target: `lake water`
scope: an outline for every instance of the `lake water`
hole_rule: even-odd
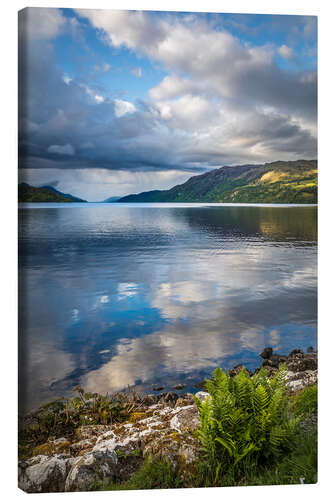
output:
[[[294,348],[316,347],[317,331],[317,207],[241,206],[182,204],[50,204],[21,204],[19,210],[19,259],[20,409],[29,409],[56,396],[71,395],[73,388],[79,384],[91,392],[111,392],[124,389],[129,385],[145,392],[152,392],[153,387],[162,386],[167,390],[177,383],[186,383],[185,391],[189,391],[217,366],[228,369],[243,361],[251,370],[260,364],[259,354],[264,347],[272,346],[284,355]]]

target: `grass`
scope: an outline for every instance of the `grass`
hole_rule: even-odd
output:
[[[122,483],[117,482],[113,482],[103,486],[100,489],[104,491],[115,490],[128,490],[151,489],[166,489],[182,487],[182,480],[174,471],[170,463],[154,459],[147,459],[139,470],[133,474],[133,475],[129,480]]]
[[[306,387],[302,392],[298,393],[292,401],[292,407],[293,413],[297,416],[302,416],[306,417],[316,412],[317,410],[317,406],[318,392],[317,385],[313,386]]]

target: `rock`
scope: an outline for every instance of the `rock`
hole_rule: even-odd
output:
[[[206,386],[206,381],[204,380],[205,381],[201,381],[195,384],[194,383],[194,387],[200,389],[204,389]]]
[[[260,355],[263,359],[268,359],[272,356],[273,350],[271,347],[266,347]]]
[[[189,402],[188,400],[181,397],[176,401],[174,408],[180,408],[178,407],[188,406]]]
[[[314,354],[304,354],[300,356],[298,354],[288,357],[286,364],[287,370],[294,372],[303,372],[309,370],[317,370],[317,356]]]
[[[44,455],[39,456],[28,460],[29,461],[19,463],[18,484],[21,489],[28,493],[32,493],[55,492],[64,491],[66,476],[68,469],[71,464],[73,459],[59,456],[48,457]]]
[[[186,384],[177,384],[172,387],[175,390],[181,390],[185,388],[186,386]]]
[[[164,393],[158,396],[158,400],[161,402],[170,403],[174,403],[178,400],[178,396],[179,397],[177,393],[170,391],[166,393]]]
[[[156,397],[154,395],[150,394],[143,398],[141,402],[145,405],[149,406],[155,404],[156,402]]]
[[[317,384],[318,380],[317,370],[308,370],[303,372],[299,372],[287,371],[286,376],[286,387],[289,393],[293,394],[305,388],[305,387]]]
[[[175,432],[163,433],[148,442],[143,448],[143,456],[151,456],[158,457],[161,459],[169,461],[174,470],[175,470],[181,466],[190,464],[196,461],[199,456],[201,446],[199,440],[187,433],[180,434],[176,430]]]
[[[200,428],[200,422],[198,410],[195,405],[191,405],[183,408],[170,420],[170,427],[180,432],[188,431],[192,432]]]
[[[76,459],[67,477],[65,485],[65,492],[78,491],[89,491],[94,490],[99,483],[108,482],[114,479],[116,468],[118,461],[117,456],[114,450],[114,440],[104,441],[95,445],[92,451]]]
[[[163,386],[159,386],[157,387],[153,387],[153,390],[156,391],[160,391],[164,389],[164,387]]]
[[[314,353],[315,351],[313,347],[311,346],[307,348],[307,353]]]
[[[191,402],[193,401],[193,394],[188,392],[189,393],[184,393],[182,396],[182,398]]]
[[[95,444],[97,439],[96,435],[90,439],[86,439],[73,443],[70,447],[71,451],[75,454],[80,453],[80,452],[90,450]]]
[[[196,393],[195,396],[197,398],[201,401],[204,401],[209,397],[209,393],[208,392],[200,391]]]
[[[84,425],[80,427],[75,430],[75,436],[80,440],[89,439],[93,437],[97,437],[107,431],[112,429],[112,425],[105,425],[99,424],[97,425]]]
[[[302,357],[304,354],[302,350],[300,349],[295,349],[293,350],[289,353],[288,358],[293,357],[298,355],[302,355],[298,357]]]
[[[268,359],[264,359],[262,366],[267,367],[279,368],[281,365],[287,361],[287,358],[288,357],[277,354],[272,354],[272,356]]]
[[[249,375],[250,373],[250,371],[242,364],[238,364],[232,369],[228,371],[228,373],[230,377],[234,377],[235,376],[241,372],[244,367],[246,371]]]

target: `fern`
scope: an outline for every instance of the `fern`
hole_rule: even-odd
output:
[[[212,379],[206,382],[207,388],[210,395],[204,402],[195,400],[199,410],[200,420],[200,429],[198,433],[206,459],[215,473],[214,484],[219,475],[229,473],[237,474],[245,465],[275,460],[284,452],[292,448],[298,419],[290,419],[288,412],[288,399],[285,393],[285,367],[282,367],[273,378],[269,378],[267,373],[263,368],[251,378],[245,369],[233,378],[218,368],[214,371]]]

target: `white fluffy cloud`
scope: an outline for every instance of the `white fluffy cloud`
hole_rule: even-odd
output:
[[[134,113],[136,110],[135,106],[131,103],[130,102],[119,99],[115,99],[114,104],[115,102],[115,114],[118,118],[128,113]]]
[[[278,52],[281,57],[285,59],[292,59],[293,55],[294,55],[293,52],[292,48],[287,46],[288,45],[283,45],[279,47]]]
[[[151,17],[147,13],[119,11],[78,11],[79,15],[89,19],[93,27],[102,31],[109,44],[114,47],[127,47],[163,64],[170,73],[156,86],[150,90],[151,105],[171,132],[182,131],[181,136],[192,136],[191,155],[201,161],[205,154],[207,159],[212,155],[218,153],[221,162],[236,163],[244,157],[246,161],[266,161],[285,158],[316,157],[316,79],[306,71],[292,73],[277,67],[274,57],[275,53],[273,46],[255,46],[247,45],[225,30],[217,30],[203,20],[180,20],[176,17],[161,18]],[[277,49],[282,58],[289,59],[293,57],[293,50],[285,44]],[[184,152],[184,141],[180,149]],[[311,22],[304,26],[311,28]],[[243,151],[248,144],[250,149]],[[203,155],[197,154],[199,149]]]

